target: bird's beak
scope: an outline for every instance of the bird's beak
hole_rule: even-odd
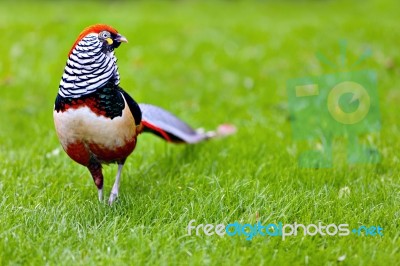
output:
[[[123,42],[128,43],[128,40],[123,36],[119,34],[118,34],[116,38],[114,39],[118,42]]]

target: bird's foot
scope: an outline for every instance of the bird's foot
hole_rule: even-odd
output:
[[[112,188],[111,193],[109,198],[108,203],[110,206],[115,202],[118,196],[119,192],[119,186],[121,174],[122,169],[123,165],[123,163],[119,163],[121,164],[118,164],[118,172],[116,178],[116,179]]]
[[[111,192],[108,202],[109,205],[111,206],[116,200],[118,196],[118,193]]]

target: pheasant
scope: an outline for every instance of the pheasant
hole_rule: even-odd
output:
[[[234,127],[229,125],[220,125],[216,131],[205,132],[194,129],[169,112],[159,107],[148,104],[139,104],[124,90],[120,86],[120,76],[118,71],[117,60],[114,51],[123,42],[128,43],[127,39],[112,27],[104,24],[97,24],[88,27],[82,31],[68,53],[68,57],[55,102],[53,114],[55,127],[60,143],[69,157],[76,162],[88,168],[97,188],[99,201],[103,200],[103,181],[102,164],[118,163],[118,170],[108,202],[110,206],[118,197],[122,168],[127,158],[133,151],[137,143],[137,137],[143,132],[150,132],[171,143],[196,143],[213,137],[230,134],[235,131]]]

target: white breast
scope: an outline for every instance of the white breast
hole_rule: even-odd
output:
[[[107,148],[112,149],[124,146],[125,143],[137,136],[136,125],[133,117],[126,102],[121,117],[116,117],[112,119],[97,115],[91,111],[89,107],[83,107],[76,109],[71,108],[63,112],[54,111],[53,115],[56,129],[58,136],[63,147],[66,148],[70,144],[78,142],[83,142],[88,144],[93,143]]]

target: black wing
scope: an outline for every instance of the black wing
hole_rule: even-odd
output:
[[[126,92],[120,87],[118,85],[117,89],[121,92],[125,99],[127,103],[134,118],[135,122],[136,125],[140,125],[140,124],[142,121],[142,112],[139,106],[133,98]]]

